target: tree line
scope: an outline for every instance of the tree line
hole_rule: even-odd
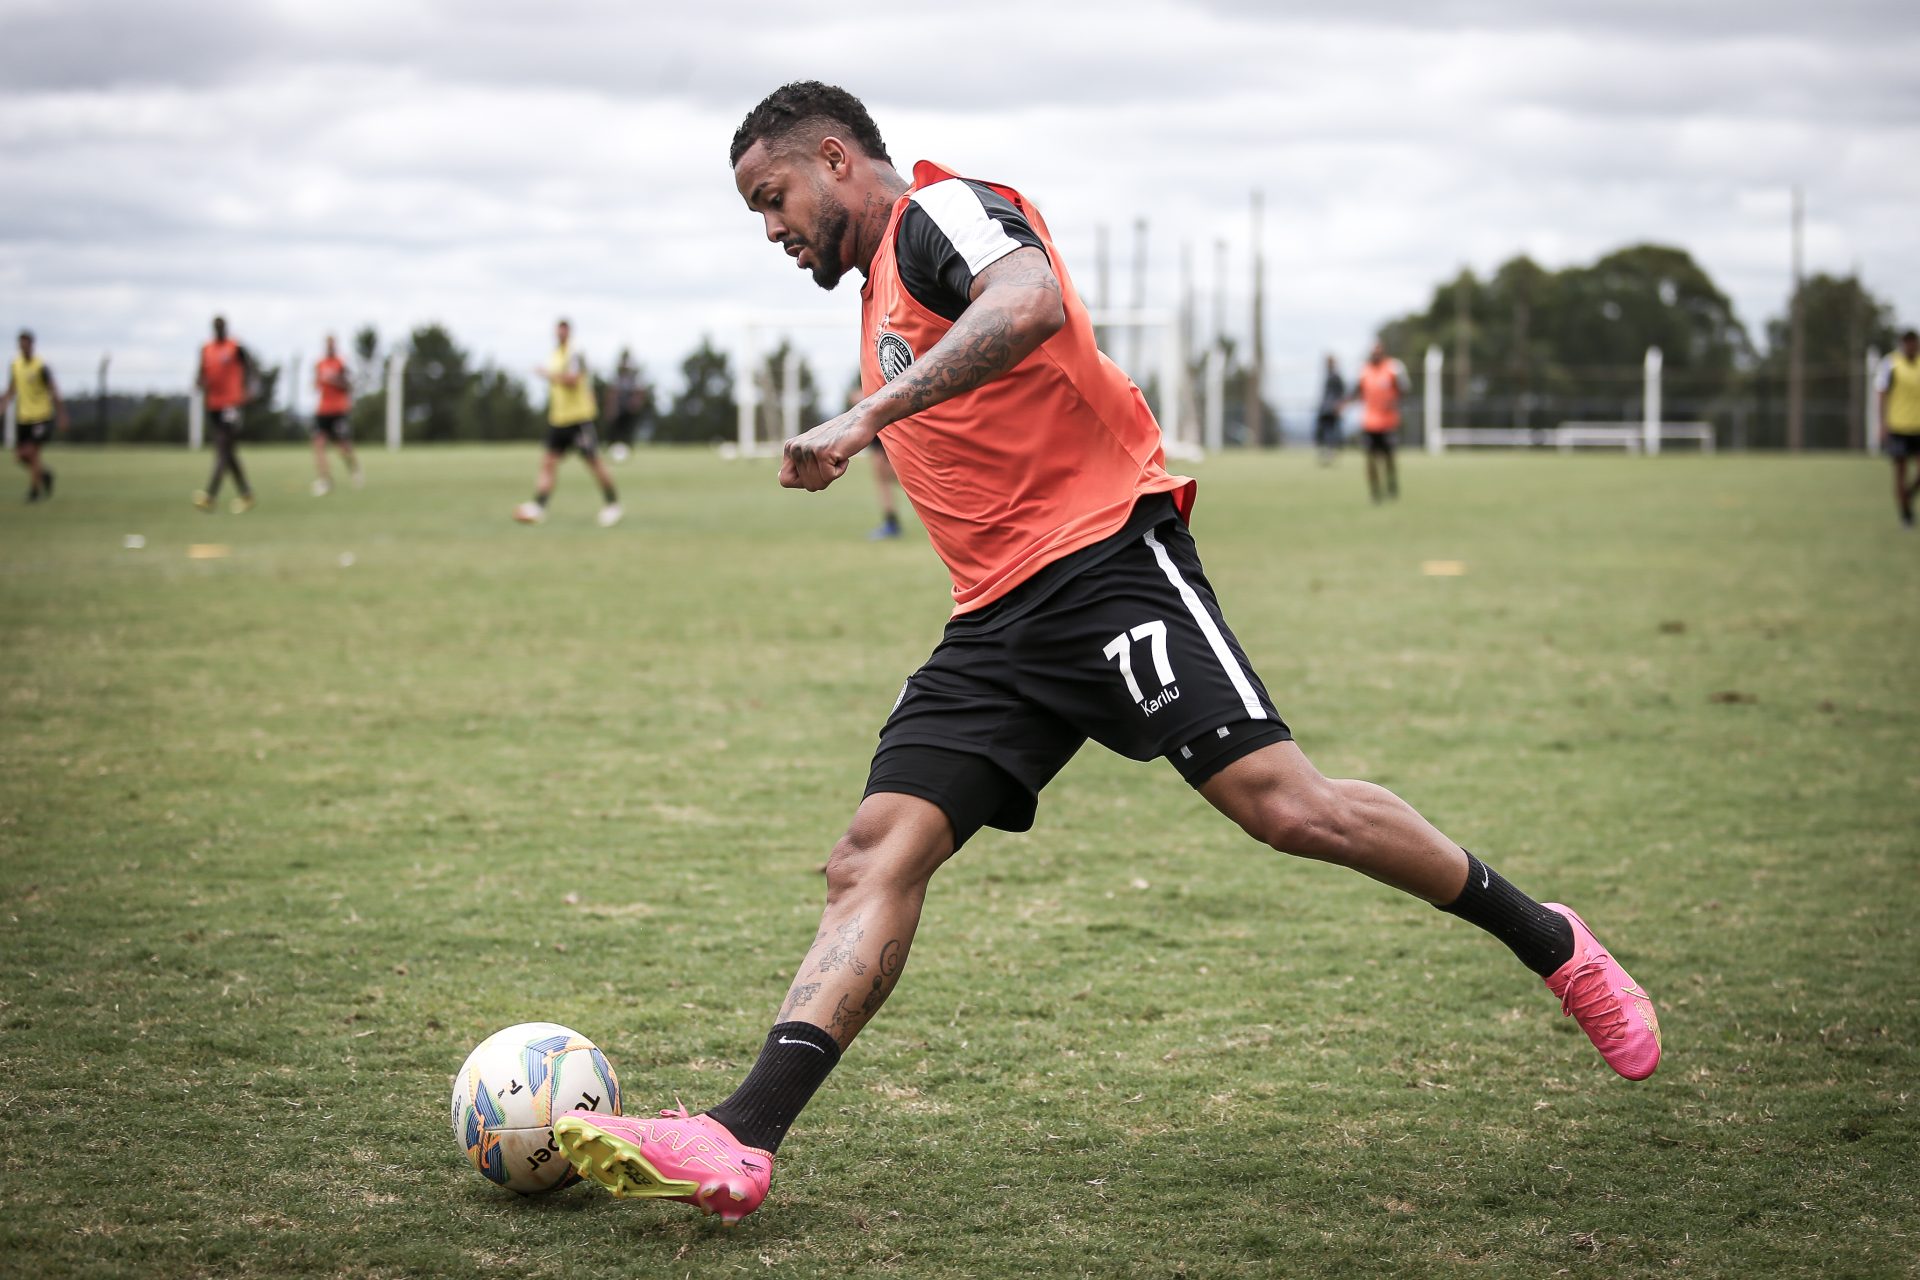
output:
[[[1760,346],[1707,272],[1683,248],[1643,243],[1610,252],[1591,264],[1551,270],[1518,255],[1484,278],[1466,270],[1434,287],[1427,307],[1387,320],[1380,336],[1415,372],[1429,344],[1446,353],[1446,418],[1456,424],[1541,426],[1557,418],[1632,417],[1640,393],[1639,370],[1649,345],[1662,350],[1668,418],[1708,417],[1728,426],[1734,444],[1777,444],[1785,405],[1788,313],[1766,321]],[[357,394],[351,420],[357,437],[378,440],[386,428],[386,358],[404,351],[404,435],[410,441],[537,440],[547,424],[524,381],[463,348],[448,328],[435,322],[415,328],[391,350],[371,325],[358,330],[348,347]],[[1892,349],[1897,330],[1893,309],[1855,277],[1817,274],[1802,284],[1811,443],[1839,447],[1857,427],[1865,397],[1863,351]],[[711,443],[736,437],[735,370],[730,356],[705,337],[679,362],[671,395],[656,387],[638,426],[639,438],[666,443]],[[186,439],[185,396],[109,397],[107,401],[69,396],[76,440],[174,443]],[[298,438],[306,429],[283,406],[280,366],[263,366],[247,432],[256,439]],[[777,437],[780,370],[790,348],[782,342],[753,371],[762,408],[761,439]],[[1246,368],[1229,342],[1225,375],[1230,439],[1248,435],[1240,419]],[[805,359],[798,366],[803,426],[821,421],[842,397],[825,396]],[[1268,402],[1264,429],[1281,420]],[[613,369],[592,369],[602,385]]]

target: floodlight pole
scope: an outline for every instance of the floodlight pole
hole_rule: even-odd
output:
[[[408,352],[403,348],[389,353],[386,374],[386,444],[389,451],[399,451],[402,443],[402,428],[404,417],[404,371],[408,361]]]
[[[1221,346],[1216,342],[1207,349],[1204,366],[1206,401],[1204,415],[1204,448],[1211,452],[1224,448],[1224,405],[1225,359]]]
[[[1660,451],[1662,415],[1662,391],[1661,384],[1663,355],[1659,346],[1648,346],[1644,363],[1643,412],[1643,446],[1648,455],[1658,455]]]
[[[188,449],[197,451],[203,447],[205,415],[205,401],[203,389],[196,385],[190,392],[188,407]]]
[[[1865,391],[1864,422],[1865,448],[1869,455],[1879,452],[1881,431],[1879,395],[1875,385],[1878,375],[1881,357],[1877,349],[1869,346],[1865,354]]]
[[[792,438],[800,433],[801,392],[799,382],[799,376],[801,361],[790,338],[783,348],[780,371],[781,391],[781,417],[784,435],[782,440]]]
[[[1442,375],[1444,356],[1438,343],[1429,345],[1424,358],[1423,381],[1423,430],[1426,452],[1431,455],[1443,454],[1445,447],[1442,414]]]
[[[737,446],[741,457],[752,456],[756,447],[756,421],[758,406],[757,355],[757,334],[755,326],[750,323],[744,327],[739,353],[739,366],[734,381],[737,415]]]
[[[6,406],[4,416],[4,440],[5,448],[10,451],[16,447],[16,406],[14,400],[9,400]]]

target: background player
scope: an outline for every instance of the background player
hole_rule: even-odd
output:
[[[827,900],[820,927],[746,1081],[710,1113],[622,1118],[574,1110],[556,1121],[555,1137],[573,1165],[620,1195],[684,1199],[735,1221],[758,1206],[769,1186],[774,1151],[810,1097],[890,993],[904,966],[931,876],[979,827],[1030,828],[1039,792],[1089,737],[1136,759],[1166,758],[1213,806],[1271,848],[1350,867],[1488,930],[1542,977],[1617,1072],[1637,1079],[1653,1072],[1660,1051],[1652,1004],[1570,910],[1529,899],[1383,787],[1321,776],[1295,744],[1227,626],[1185,528],[1195,484],[1165,471],[1160,432],[1136,387],[1098,351],[1093,328],[1036,210],[1014,189],[972,182],[923,161],[911,187],[895,170],[867,110],[846,91],[808,81],[783,87],[750,112],[731,145],[737,188],[772,240],[829,290],[852,268],[862,271],[861,363],[865,400],[786,444],[779,482],[812,491],[828,487],[882,430],[902,484],[953,579],[955,613],[931,659],[907,681],[883,729],[862,802],[826,865]]]
[[[1341,415],[1347,400],[1347,388],[1339,369],[1336,356],[1330,353],[1326,358],[1322,395],[1315,422],[1315,440],[1318,458],[1322,465],[1332,465],[1341,443]]]
[[[212,432],[215,455],[213,468],[206,488],[194,494],[194,505],[206,513],[213,510],[224,475],[231,470],[239,492],[231,507],[234,514],[244,514],[256,504],[237,454],[237,445],[254,370],[254,359],[242,345],[228,337],[225,319],[217,315],[212,322],[212,339],[202,347],[195,381],[203,394],[207,421]]]
[[[1411,385],[1406,369],[1398,359],[1389,356],[1384,343],[1377,340],[1347,402],[1357,399],[1363,404],[1363,433],[1367,442],[1366,473],[1372,501],[1379,503],[1385,497],[1397,499],[1398,489],[1395,450],[1401,419],[1401,404]]]
[[[330,442],[336,447],[349,468],[353,485],[357,488],[363,484],[363,475],[352,444],[349,416],[352,404],[351,387],[345,364],[338,356],[335,337],[329,333],[324,339],[324,355],[315,365],[314,378],[318,399],[312,430],[312,440],[316,477],[312,486],[314,497],[325,496],[332,488],[326,450]]]
[[[605,389],[604,416],[609,424],[609,455],[615,463],[624,462],[630,455],[638,424],[651,405],[652,393],[629,349],[623,347],[611,381]]]
[[[1915,526],[1914,499],[1920,492],[1920,333],[1910,329],[1901,335],[1899,349],[1885,358],[1876,377],[1885,449],[1892,463],[1897,508],[1903,525],[1910,529]],[[1916,462],[1916,477],[1910,482],[1908,478],[1908,461]]]
[[[517,506],[514,517],[523,523],[540,523],[546,519],[547,508],[556,480],[558,464],[570,449],[576,449],[601,486],[604,503],[597,520],[602,527],[612,527],[623,517],[614,483],[599,453],[595,426],[596,400],[592,379],[581,356],[571,347],[569,322],[563,318],[556,324],[556,347],[545,366],[535,366],[534,374],[549,384],[548,420],[549,428],[533,501]]]
[[[0,415],[11,402],[15,405],[16,429],[15,459],[29,472],[30,486],[25,501],[32,503],[52,496],[55,476],[43,463],[41,453],[56,429],[63,432],[69,428],[67,410],[50,369],[35,353],[34,333],[23,329],[18,336],[18,353],[12,361],[8,388],[0,398]]]

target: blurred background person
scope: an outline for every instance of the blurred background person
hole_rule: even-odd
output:
[[[352,444],[349,416],[352,404],[350,383],[345,364],[338,355],[335,337],[330,334],[325,337],[323,357],[316,363],[314,379],[318,400],[311,433],[316,475],[311,489],[315,497],[326,495],[332,488],[326,449],[329,442],[335,446],[349,469],[352,482],[357,489],[363,482],[363,475]]]
[[[1920,475],[1908,480],[1908,462],[1916,461],[1916,473],[1920,473],[1920,333],[1910,329],[1901,334],[1898,350],[1884,359],[1877,374],[1876,383],[1885,448],[1892,464],[1896,502],[1902,524],[1909,529],[1915,526],[1914,501],[1920,490]]]
[[[604,503],[597,520],[602,527],[613,527],[623,515],[613,481],[599,453],[596,425],[597,402],[593,383],[582,356],[572,347],[570,323],[564,318],[556,323],[556,347],[545,366],[536,366],[533,373],[548,384],[548,433],[533,500],[516,507],[514,517],[522,523],[541,523],[546,519],[547,507],[556,481],[558,464],[569,450],[577,450],[601,487]]]
[[[1362,428],[1366,441],[1366,474],[1371,497],[1376,504],[1387,498],[1398,499],[1398,489],[1395,451],[1401,419],[1401,402],[1412,386],[1403,362],[1390,356],[1383,342],[1376,340],[1366,363],[1356,381],[1355,389],[1344,402],[1361,401],[1363,408]]]
[[[606,388],[603,416],[608,423],[609,455],[614,463],[624,462],[629,457],[639,423],[650,407],[652,392],[632,356],[630,348],[622,348],[613,378]]]
[[[7,391],[0,398],[0,414],[4,414],[8,404],[14,405],[16,416],[16,461],[29,472],[30,484],[26,499],[29,504],[53,496],[54,474],[42,464],[42,451],[56,429],[65,432],[68,428],[67,410],[50,369],[36,353],[34,333],[23,329],[18,336],[18,354],[13,358]]]
[[[244,514],[256,504],[237,455],[237,443],[243,424],[243,411],[250,397],[249,384],[255,379],[253,358],[243,346],[228,336],[225,318],[216,315],[212,322],[212,339],[202,346],[194,384],[201,390],[215,450],[215,460],[207,487],[194,495],[194,505],[204,512],[212,512],[225,474],[231,470],[239,492],[231,507],[234,514]]]
[[[1347,397],[1347,387],[1339,370],[1336,356],[1330,353],[1326,356],[1322,395],[1316,419],[1314,435],[1318,459],[1322,465],[1330,465],[1334,460],[1341,443],[1341,416]]]

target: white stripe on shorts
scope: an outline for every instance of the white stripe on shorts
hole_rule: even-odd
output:
[[[1150,530],[1144,535],[1144,539],[1169,581],[1180,595],[1242,700],[1249,719],[1265,721],[1268,717],[1245,673],[1236,660],[1223,635],[1193,589],[1184,580],[1163,546]]]

